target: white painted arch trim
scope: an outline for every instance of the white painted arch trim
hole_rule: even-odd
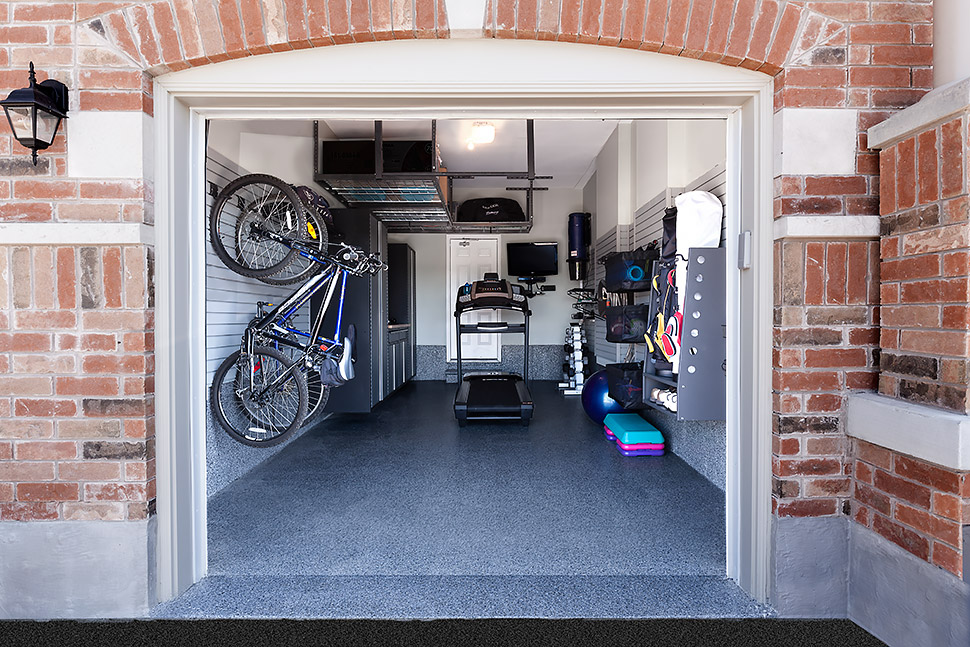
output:
[[[970,416],[962,415],[873,393],[861,393],[849,396],[847,407],[847,434],[852,437],[954,470],[970,471]]]
[[[265,55],[174,73],[156,79],[154,93],[156,103],[157,369],[156,387],[159,511],[159,598],[165,601],[205,575],[204,418],[204,372],[199,364],[205,352],[184,333],[203,323],[204,299],[201,292],[204,249],[183,231],[203,231],[203,135],[205,118],[455,118],[490,117],[551,119],[606,118],[638,119],[725,118],[728,124],[730,186],[734,198],[728,208],[737,221],[733,227],[752,231],[754,269],[732,275],[728,336],[745,344],[745,353],[729,348],[728,365],[735,376],[729,394],[727,574],[758,600],[767,599],[770,562],[770,496],[772,264],[772,131],[773,85],[770,77],[742,69],[648,53],[574,44],[484,40],[444,40],[361,44]],[[736,256],[737,231],[728,236],[728,258]]]

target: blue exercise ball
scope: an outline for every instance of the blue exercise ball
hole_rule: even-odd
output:
[[[606,416],[611,413],[619,413],[624,410],[608,393],[608,385],[606,371],[601,370],[594,373],[584,382],[581,397],[583,407],[587,415],[596,423],[602,424]]]

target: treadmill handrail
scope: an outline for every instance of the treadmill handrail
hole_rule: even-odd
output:
[[[467,312],[486,310],[505,310],[522,313],[526,316],[531,316],[532,314],[526,302],[526,306],[522,307],[511,305],[484,305],[472,303],[464,306],[456,307],[454,314],[456,317]]]

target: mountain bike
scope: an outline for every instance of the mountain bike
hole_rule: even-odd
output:
[[[251,446],[272,446],[282,441],[324,409],[331,388],[353,379],[354,325],[344,328],[343,310],[349,276],[363,276],[387,269],[377,255],[343,243],[329,243],[324,214],[308,210],[291,186],[272,176],[257,175],[238,178],[219,193],[210,215],[210,237],[216,253],[230,269],[244,275],[283,284],[304,282],[280,304],[257,303],[257,314],[244,331],[240,348],[225,359],[216,371],[210,391],[210,406],[216,420],[233,439]],[[303,330],[294,323],[297,313],[321,292],[324,299],[309,330]],[[324,319],[333,303],[336,307],[336,321],[331,338],[321,334]]]

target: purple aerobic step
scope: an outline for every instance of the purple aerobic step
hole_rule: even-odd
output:
[[[626,451],[648,450],[661,450],[665,449],[665,445],[662,443],[647,443],[625,444],[617,440],[616,443],[619,448]]]
[[[608,427],[604,426],[604,434],[607,440],[614,442],[616,441],[616,436],[610,431]]]
[[[660,456],[664,455],[664,449],[652,449],[630,450],[625,450],[617,446],[618,451],[624,456],[630,457],[635,456]]]

